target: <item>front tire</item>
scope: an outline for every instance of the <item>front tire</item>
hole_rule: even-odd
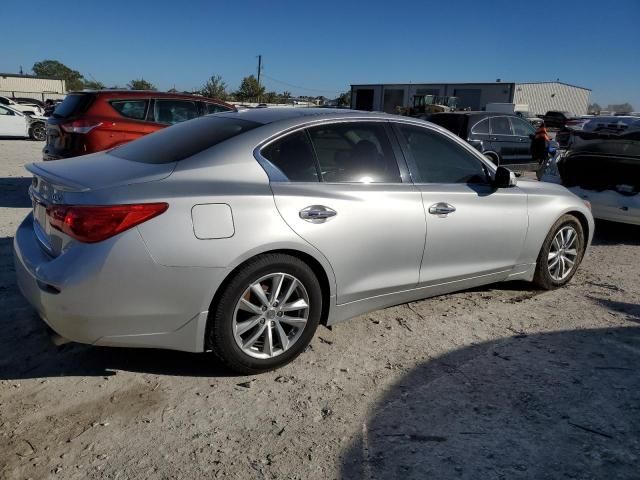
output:
[[[312,339],[320,320],[322,309],[322,294],[319,282],[311,268],[301,260],[289,254],[264,254],[249,261],[238,270],[210,310],[208,334],[208,344],[219,359],[233,371],[243,374],[252,374],[274,369],[289,363],[301,353]]]
[[[538,257],[534,279],[534,283],[539,287],[546,290],[550,290],[567,284],[575,274],[584,254],[585,248],[585,239],[582,225],[577,218],[572,215],[564,215],[554,223],[547,236]]]

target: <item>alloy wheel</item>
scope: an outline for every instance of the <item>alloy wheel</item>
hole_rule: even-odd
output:
[[[548,270],[551,277],[556,281],[561,281],[568,277],[572,271],[575,265],[577,259],[578,253],[576,246],[578,235],[575,229],[571,226],[563,226],[556,234],[550,246],[548,256]]]
[[[309,296],[303,284],[294,276],[284,273],[273,273],[262,277],[248,287],[241,296],[235,307],[232,326],[235,341],[239,348],[246,354],[255,358],[266,359],[276,357],[289,349],[299,340],[306,326],[309,316]]]

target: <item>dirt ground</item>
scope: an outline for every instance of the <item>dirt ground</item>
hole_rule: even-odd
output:
[[[41,143],[0,139],[0,479],[50,478],[89,479],[169,478],[292,479],[450,479],[627,479],[640,477],[640,229],[598,222],[595,241],[574,280],[565,288],[549,292],[535,291],[526,283],[508,283],[390,308],[352,319],[329,330],[321,327],[308,350],[294,363],[274,372],[252,377],[235,377],[206,355],[164,351],[96,348],[75,344],[53,347],[41,322],[20,295],[14,280],[11,243],[16,227],[29,210],[27,174],[22,165],[40,158]]]

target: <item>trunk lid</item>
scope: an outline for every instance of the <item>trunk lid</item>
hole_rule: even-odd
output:
[[[69,122],[79,117],[86,112],[97,96],[93,93],[74,93],[68,95],[63,102],[56,106],[54,111],[47,121],[46,132],[46,142],[43,150],[45,159],[52,160],[69,156],[67,152],[82,152],[82,147],[83,135],[75,133],[69,133],[62,130],[61,125]]]
[[[34,224],[34,231],[43,249],[51,256],[57,256],[67,244],[73,240],[60,231],[51,227],[47,217],[47,207],[54,204],[92,204],[90,192],[94,191],[162,180],[170,176],[177,163],[154,164],[135,162],[112,156],[107,153],[97,153],[92,155],[51,162],[40,162],[27,165],[26,169],[34,175],[29,192],[32,201]],[[69,202],[64,198],[73,193],[74,202]],[[87,201],[77,201],[87,194]]]

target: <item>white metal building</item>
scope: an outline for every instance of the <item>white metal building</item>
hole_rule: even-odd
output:
[[[65,98],[66,90],[65,80],[61,79],[47,78],[25,75],[4,73],[0,73],[0,96],[34,98],[43,101],[50,98],[55,99]]]
[[[534,82],[532,83],[517,83],[516,85],[513,103],[521,103],[529,105],[529,111],[535,114],[543,114],[550,110],[557,111],[567,111],[574,115],[586,115],[590,99],[591,90],[586,88],[567,84],[560,82]]]
[[[488,103],[506,103],[527,104],[532,114],[543,114],[550,110],[568,111],[576,115],[586,115],[591,91],[585,88],[557,82],[516,83],[500,82],[492,83],[455,83],[393,84],[360,84],[351,86],[351,106],[355,109],[396,113],[398,106],[411,106],[415,95],[434,95],[458,97],[458,109],[483,110]]]

